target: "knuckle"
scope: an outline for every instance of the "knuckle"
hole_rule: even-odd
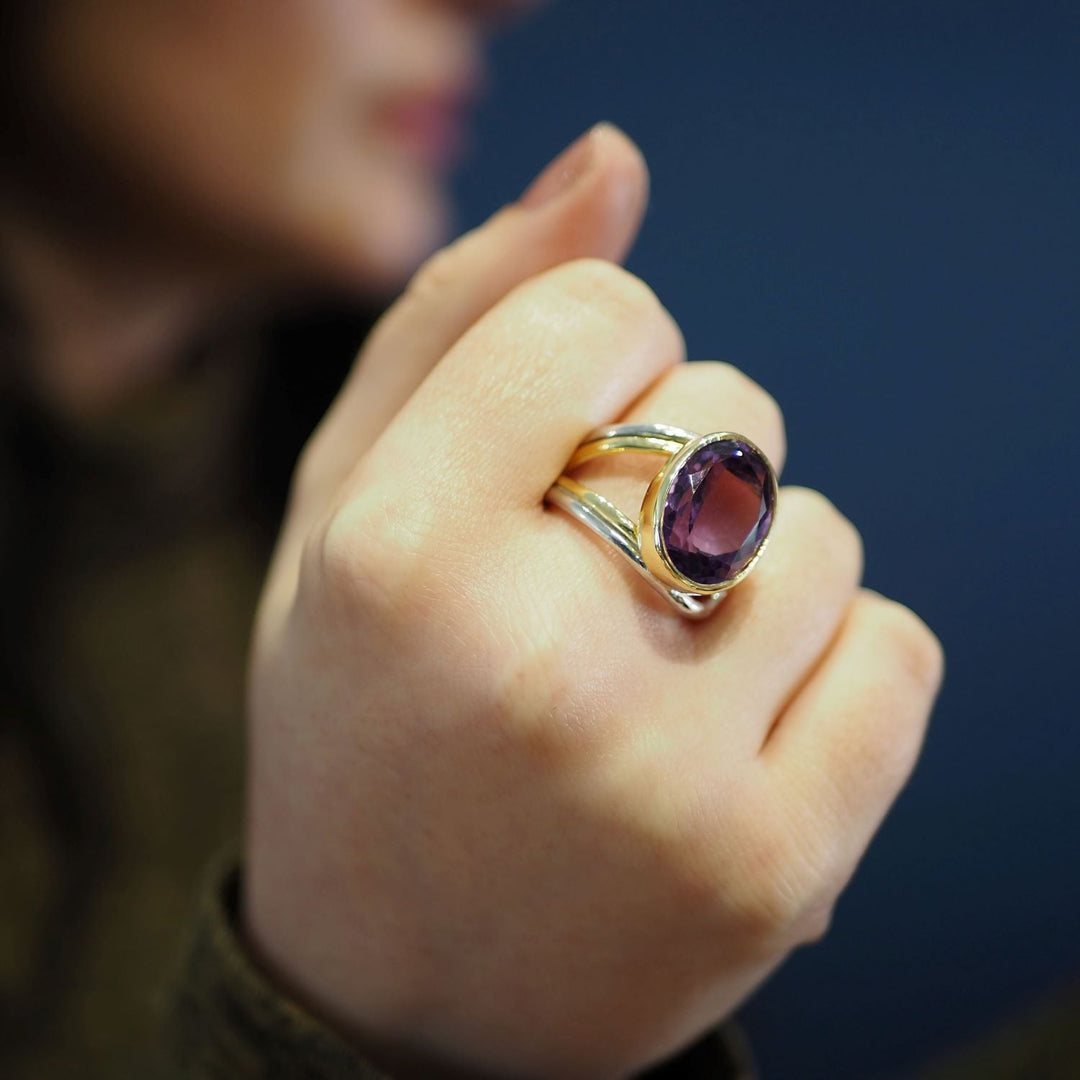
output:
[[[776,399],[756,381],[735,365],[725,361],[695,361],[695,365],[712,368],[740,392],[741,396],[753,401],[756,409],[779,424],[783,424],[783,413]]]
[[[895,659],[904,675],[926,692],[934,692],[940,684],[944,673],[944,651],[941,642],[920,617],[905,605],[880,597],[877,614],[879,632],[886,640],[890,653]]]
[[[717,386],[725,389],[727,396],[736,399],[741,409],[750,410],[754,427],[783,436],[785,425],[783,412],[775,398],[758,383],[735,365],[725,361],[695,361],[685,367],[694,373],[691,378],[701,378],[705,392],[715,393]]]
[[[786,873],[775,872],[759,879],[740,898],[736,911],[739,930],[750,939],[770,942],[790,937],[802,921],[806,908],[806,903],[794,878]]]
[[[866,591],[858,596],[850,616],[874,660],[850,705],[853,722],[849,736],[824,746],[817,773],[826,780],[820,814],[813,815],[824,834],[835,837],[848,821],[865,819],[869,809],[878,810],[897,796],[915,767],[927,729],[930,702],[939,681],[942,663],[940,645],[917,617],[899,605]]]
[[[921,744],[924,725],[907,722],[904,710],[897,708],[895,687],[883,679],[869,697],[864,693],[858,707],[858,725],[847,739],[836,740],[823,750],[816,771],[817,793],[812,809],[806,810],[804,828],[816,834],[822,867],[827,868],[831,879],[846,879],[854,869],[851,863],[850,832],[852,822],[868,823],[874,815],[880,815],[901,790],[913,770]]]
[[[437,251],[424,262],[411,279],[405,291],[405,299],[415,303],[426,304],[442,296],[458,282],[465,270],[467,239],[467,235],[456,242]]]
[[[854,526],[827,496],[818,490],[809,488],[791,489],[797,492],[804,505],[806,514],[823,530],[848,530],[855,532]]]
[[[834,910],[834,901],[822,901],[810,906],[800,923],[798,938],[802,944],[815,944],[821,942],[827,935],[832,925]]]
[[[301,555],[300,572],[301,594],[318,596],[324,610],[342,610],[352,615],[364,610],[397,620],[408,616],[414,606],[423,558],[415,531],[383,502],[371,499],[371,505],[351,504],[329,516],[308,535]]]
[[[488,649],[488,663],[492,671],[488,685],[488,700],[485,714],[493,720],[492,730],[498,737],[509,740],[518,749],[526,748],[534,762],[556,765],[574,754],[578,726],[573,716],[573,683],[566,651],[558,641],[545,635],[526,643],[519,636],[508,649]]]
[[[617,264],[596,257],[584,257],[563,264],[547,274],[547,284],[560,294],[560,299],[568,297],[593,312],[620,323],[630,322],[636,324],[662,322],[674,326],[674,322],[653,291],[646,283]]]
[[[807,521],[814,534],[822,541],[823,549],[831,554],[833,558],[842,558],[857,569],[856,577],[860,578],[864,561],[864,550],[862,536],[852,521],[843,514],[828,497],[815,489],[805,488],[787,488],[785,494],[788,499],[797,498],[800,504],[800,512]]]
[[[771,942],[796,938],[808,915],[820,902],[826,887],[826,873],[809,845],[804,845],[794,831],[779,823],[769,824],[765,817],[765,824],[760,820],[755,824],[753,837],[742,850],[741,871],[736,880],[727,882],[725,901],[741,932],[752,940]]]
[[[294,505],[305,501],[323,487],[326,470],[320,441],[317,435],[309,439],[303,448],[297,460],[290,483],[290,500]]]

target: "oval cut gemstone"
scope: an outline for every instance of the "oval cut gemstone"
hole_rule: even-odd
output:
[[[775,506],[774,488],[770,481],[767,463],[755,449],[738,439],[725,439],[707,444],[690,455],[671,481],[661,518],[661,534],[670,563],[684,576],[703,585],[716,585],[735,578],[753,558],[770,530]]]

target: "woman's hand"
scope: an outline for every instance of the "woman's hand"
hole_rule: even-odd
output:
[[[770,547],[756,572],[704,623],[684,621],[589,532],[541,500],[584,434],[596,425],[637,419],[747,434],[780,466],[785,443],[780,411],[760,388],[725,364],[685,364],[680,330],[646,286],[614,264],[633,238],[645,201],[645,169],[626,138],[607,128],[588,136],[567,176],[558,165],[536,192],[432,260],[370,338],[357,370],[305,454],[257,625],[251,680],[251,764],[245,896],[245,927],[262,962],[286,985],[391,1070],[515,1077],[623,1077],[671,1053],[734,1008],[794,947],[822,935],[834,902],[914,763],[942,668],[938,642],[910,611],[859,588],[861,553],[857,531],[818,493],[783,488]],[[590,466],[589,479],[633,512],[651,467],[607,461]]]

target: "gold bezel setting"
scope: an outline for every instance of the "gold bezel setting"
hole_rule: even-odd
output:
[[[652,480],[643,499],[637,532],[642,556],[648,569],[668,586],[707,595],[724,593],[742,581],[752,570],[765,550],[775,517],[778,489],[775,473],[765,454],[753,441],[736,432],[721,431],[695,437],[674,453]],[[765,533],[759,540],[751,557],[735,575],[718,583],[705,583],[687,576],[675,566],[662,533],[662,526],[668,498],[672,487],[689,461],[703,449],[718,443],[735,443],[745,447],[765,465],[767,491],[764,496],[770,507],[770,521]]]
[[[778,488],[775,473],[765,454],[753,441],[736,432],[724,431],[701,435],[663,424],[614,425],[591,432],[567,462],[565,471],[547,492],[546,501],[562,508],[614,546],[682,615],[699,619],[711,613],[729,591],[753,570],[765,550],[776,513]],[[751,556],[732,577],[716,583],[705,583],[686,576],[675,564],[663,537],[663,522],[669,494],[690,460],[703,449],[722,441],[740,444],[761,463],[764,480],[763,496],[769,508],[770,519]],[[625,452],[661,454],[669,458],[648,485],[636,523],[602,496],[564,474],[597,457]]]

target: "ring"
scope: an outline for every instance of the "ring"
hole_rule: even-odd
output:
[[[777,477],[765,454],[745,436],[727,431],[702,435],[662,424],[630,424],[600,428],[587,435],[545,496],[546,501],[566,511],[611,544],[686,617],[700,619],[712,613],[728,592],[754,568],[764,551],[775,516],[777,500]],[[654,476],[643,499],[637,524],[609,501],[565,474],[601,455],[640,452],[664,455],[668,459]]]

